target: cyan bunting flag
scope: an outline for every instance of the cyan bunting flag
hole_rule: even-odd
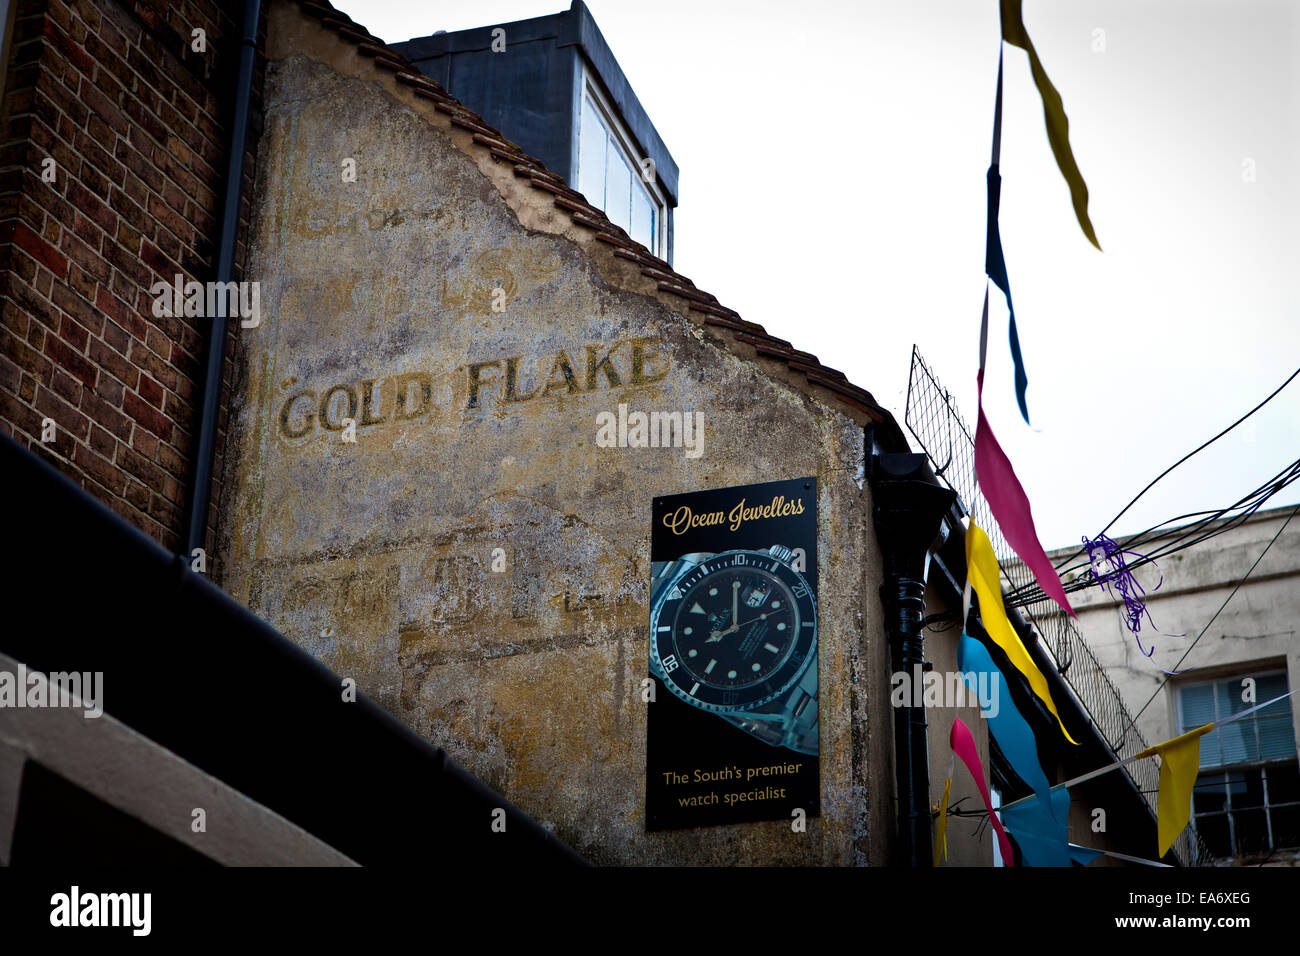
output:
[[[1001,810],[1004,825],[1016,841],[1021,851],[1022,865],[1033,867],[1050,866],[1068,867],[1072,864],[1068,844],[1068,818],[1070,799],[1068,789],[1051,792],[1051,807],[1036,798],[1014,806],[1005,807]]]
[[[1085,867],[1099,857],[1103,855],[1103,851],[1080,846],[1073,844],[1069,844],[1069,852],[1072,862]]]
[[[1035,738],[1031,727],[1018,710],[1012,697],[1006,679],[983,644],[963,631],[958,648],[958,665],[968,684],[986,687],[991,701],[996,701],[997,707],[990,707],[987,701],[980,701],[990,731],[1013,770],[1038,796],[1043,806],[1049,805],[1050,784],[1040,764]],[[989,674],[985,681],[980,681],[978,674]]]

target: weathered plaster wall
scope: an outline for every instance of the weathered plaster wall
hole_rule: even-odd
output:
[[[868,731],[868,711],[881,705],[861,676],[877,669],[883,632],[878,594],[879,556],[871,526],[861,426],[721,346],[661,299],[631,287],[623,265],[499,171],[425,103],[405,95],[370,61],[286,2],[270,9],[266,106],[249,274],[262,282],[262,326],[243,333],[218,568],[228,591],[535,817],[593,861],[636,863],[880,863],[892,783],[872,775],[892,737]],[[778,822],[655,834],[644,832],[645,713],[638,689],[647,672],[649,510],[653,495],[805,475],[819,475],[823,816],[800,835]],[[596,415],[629,409],[704,413],[703,454],[692,459],[683,448],[596,448]],[[360,425],[351,444],[335,428],[352,399],[345,387],[319,404],[334,385],[352,386]],[[357,182],[342,182],[343,159],[356,159]],[[505,311],[491,308],[495,288],[506,290]],[[505,570],[492,570],[499,547]]]

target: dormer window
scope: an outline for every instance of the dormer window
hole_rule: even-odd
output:
[[[679,168],[627,80],[583,1],[575,0],[568,11],[509,23],[508,55],[495,52],[502,26],[486,26],[422,37],[390,45],[528,155],[535,158],[655,256],[672,264],[674,241],[674,210],[678,203]]]
[[[641,156],[629,134],[617,120],[606,99],[589,76],[583,82],[579,138],[578,189],[590,203],[602,209],[613,223],[619,226],[656,256],[666,258],[666,241],[662,224],[666,202],[655,176],[653,165]]]

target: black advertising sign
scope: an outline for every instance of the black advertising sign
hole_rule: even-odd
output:
[[[647,830],[658,830],[774,819],[791,820],[819,815],[817,547],[817,478],[811,477],[654,498],[653,509],[649,668],[655,697],[648,705],[647,786]]]

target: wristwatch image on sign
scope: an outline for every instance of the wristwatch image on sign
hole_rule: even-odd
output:
[[[793,552],[776,544],[768,549],[687,554],[675,561],[652,563],[650,671],[676,696],[696,708],[716,714],[765,743],[812,755],[818,754],[818,658],[817,609],[812,587],[792,565]]]

